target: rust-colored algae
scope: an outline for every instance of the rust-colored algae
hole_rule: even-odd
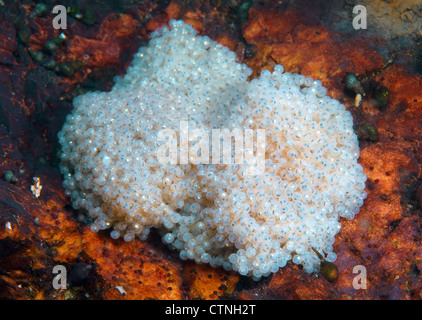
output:
[[[184,269],[184,273],[183,278],[189,288],[188,293],[190,299],[197,299],[214,300],[220,297],[231,296],[239,279],[238,275],[235,275],[233,272],[229,273],[219,269],[210,268],[206,265],[199,265],[189,262]]]
[[[10,20],[19,6],[29,11],[33,6],[15,3],[9,16],[0,15],[0,176],[9,170],[18,178],[15,184],[0,179],[0,299],[216,299],[220,298],[253,299],[422,299],[422,265],[421,206],[416,193],[421,184],[422,155],[420,142],[422,138],[422,79],[406,67],[395,64],[374,78],[389,90],[387,109],[380,111],[368,97],[359,108],[354,107],[354,98],[344,92],[344,79],[347,73],[363,74],[382,67],[386,60],[374,50],[374,42],[367,38],[345,36],[308,17],[304,10],[271,4],[251,6],[248,21],[234,21],[233,10],[223,3],[217,9],[204,0],[202,4],[173,1],[168,5],[146,3],[127,8],[125,13],[114,13],[110,7],[99,8],[98,22],[92,27],[71,19],[67,41],[55,52],[47,55],[57,62],[83,60],[87,64],[72,76],[64,77],[44,68],[30,57],[28,49],[41,50],[43,43],[58,33],[51,29],[51,15],[29,18],[27,12],[22,24],[29,24],[32,33],[27,44],[16,38],[16,33],[22,26]],[[368,178],[367,187],[368,198],[354,220],[340,220],[342,228],[333,247],[337,255],[338,278],[332,284],[320,274],[306,274],[297,266],[290,263],[270,278],[246,286],[235,273],[183,261],[153,234],[147,242],[112,240],[106,232],[93,233],[85,223],[83,216],[71,209],[69,200],[64,194],[57,166],[56,135],[72,105],[61,96],[71,93],[77,83],[81,85],[98,69],[112,65],[122,74],[139,46],[148,41],[148,33],[174,18],[183,19],[205,34],[236,51],[239,58],[253,69],[255,77],[263,69],[272,69],[276,63],[283,64],[287,72],[298,72],[319,80],[327,87],[329,95],[340,100],[353,113],[355,126],[367,122],[375,126],[380,134],[377,142],[361,141],[360,161]],[[70,285],[67,290],[57,290],[52,287],[54,265],[63,265],[69,270],[80,261],[93,267],[82,287]],[[368,276],[366,289],[354,289],[353,282],[355,277],[354,268],[359,265],[365,266]],[[40,177],[43,188],[37,199],[30,191],[33,177]],[[253,52],[241,52],[250,48]],[[105,86],[112,85],[109,79]]]

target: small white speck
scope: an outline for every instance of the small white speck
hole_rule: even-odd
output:
[[[126,291],[124,290],[122,286],[116,286],[115,288],[121,293],[119,294],[126,295]]]
[[[355,107],[359,107],[361,103],[362,98],[361,94],[357,94],[355,97]]]
[[[38,198],[40,195],[42,188],[41,184],[40,183],[40,178],[38,177],[33,177],[34,182],[34,186],[33,184],[30,189],[33,194]]]

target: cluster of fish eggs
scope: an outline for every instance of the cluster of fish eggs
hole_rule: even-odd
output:
[[[74,108],[59,134],[61,164],[60,169],[64,177],[63,185],[75,208],[83,210],[93,219],[92,231],[111,230],[111,237],[131,241],[136,238],[146,240],[151,228],[159,229],[165,243],[178,250],[182,259],[190,259],[259,279],[284,267],[289,260],[302,265],[306,272],[316,272],[321,264],[315,250],[332,262],[337,258],[333,250],[334,237],[340,229],[339,217],[351,219],[358,213],[366,196],[364,189],[366,177],[357,161],[359,154],[358,142],[353,130],[352,116],[338,101],[328,97],[320,82],[300,75],[283,72],[283,66],[277,65],[272,73],[264,70],[259,78],[248,81],[251,69],[236,62],[234,52],[204,36],[197,36],[194,29],[181,21],[171,20],[168,26],[154,32],[148,46],[140,49],[124,77],[118,79],[110,92],[90,92],[74,99]],[[211,129],[265,129],[265,166],[261,173],[250,174],[243,163],[161,163],[156,155],[163,142],[157,138],[161,130],[169,129],[179,133],[181,121],[187,121],[189,128],[202,128],[211,135]],[[176,140],[176,147],[180,149],[181,140]]]

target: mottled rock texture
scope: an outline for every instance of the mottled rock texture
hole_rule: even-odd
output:
[[[409,65],[394,63],[380,73],[370,72],[383,67],[390,52],[385,53],[383,38],[368,37],[361,31],[342,33],[331,28],[317,16],[325,10],[275,1],[146,1],[140,2],[122,1],[117,5],[100,5],[93,1],[84,4],[95,12],[95,25],[89,25],[69,16],[66,41],[53,53],[43,52],[43,59],[37,61],[33,52],[42,52],[43,43],[60,33],[51,27],[53,15],[47,13],[29,18],[36,3],[4,0],[5,4],[0,9],[0,176],[11,170],[18,181],[0,180],[0,299],[213,299],[224,298],[247,299],[422,299],[422,234],[422,216],[420,195],[422,156],[420,141],[422,137],[422,78]],[[358,216],[353,221],[341,220],[342,228],[334,244],[339,272],[337,280],[331,283],[319,274],[308,275],[291,263],[276,274],[257,283],[219,269],[182,261],[160,241],[160,237],[153,233],[147,242],[135,241],[128,243],[113,240],[105,233],[92,233],[83,214],[72,210],[61,186],[61,178],[57,168],[57,134],[71,108],[72,97],[88,90],[106,90],[111,88],[113,75],[123,74],[137,48],[148,41],[150,31],[168,22],[170,18],[182,19],[204,34],[236,51],[238,59],[252,68],[256,77],[262,69],[272,69],[276,63],[283,64],[287,72],[298,72],[322,81],[330,96],[339,99],[353,114],[356,128],[363,123],[370,123],[378,129],[378,141],[361,141],[361,163],[368,178],[367,187],[368,197]],[[344,89],[344,78],[349,72],[370,77],[366,87],[368,93],[363,99],[360,107],[355,107],[354,95]],[[54,290],[52,268],[59,264],[75,272],[78,285],[70,285],[67,290]],[[46,67],[47,59],[55,62],[84,61],[83,67],[66,77]],[[353,269],[357,264],[367,267],[368,281],[366,290],[353,289]],[[380,84],[389,89],[387,108],[379,108],[372,92]],[[30,192],[34,177],[39,177],[43,187],[39,199]],[[87,275],[78,275],[81,263],[91,266]],[[25,26],[30,28],[30,41],[24,41]],[[337,4],[336,11],[343,7]]]

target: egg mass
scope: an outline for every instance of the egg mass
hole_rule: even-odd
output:
[[[277,65],[273,72],[263,71],[259,78],[248,81],[251,70],[245,65],[236,62],[234,52],[204,36],[198,36],[191,26],[180,21],[171,20],[168,27],[163,27],[152,33],[148,46],[140,48],[125,76],[118,79],[110,92],[92,92],[76,97],[73,102],[74,108],[59,134],[61,164],[60,169],[64,177],[63,185],[75,209],[84,210],[93,220],[92,231],[111,229],[110,238],[131,241],[136,238],[146,240],[151,228],[159,229],[164,243],[180,252],[180,258],[222,267],[258,279],[276,272],[290,261],[302,265],[306,272],[319,271],[321,261],[314,250],[322,254],[327,262],[336,261],[336,255],[333,251],[334,237],[341,228],[340,217],[351,219],[358,213],[366,197],[365,188],[366,176],[358,163],[359,147],[351,115],[342,104],[326,95],[326,90],[319,82],[301,75],[284,72],[282,65]],[[265,130],[263,170],[255,174],[248,173],[247,165],[240,163],[163,163],[157,155],[164,142],[157,137],[165,130],[179,131],[181,122],[187,122],[190,128],[200,128],[210,134],[214,129]],[[174,147],[181,151],[180,139],[175,139]],[[188,141],[194,147],[196,141]]]

